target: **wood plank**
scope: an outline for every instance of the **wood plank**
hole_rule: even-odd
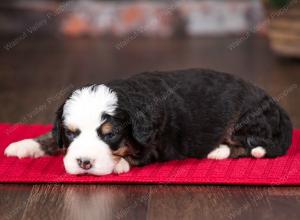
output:
[[[147,213],[147,209],[149,186],[105,185],[79,185],[57,184],[45,184],[43,185],[34,185],[31,193],[29,197],[21,219],[38,219],[71,219],[69,220],[84,219],[145,219]]]
[[[300,214],[300,210],[297,208],[300,204],[300,193],[294,194],[295,191],[299,192],[299,188],[262,187],[242,187],[236,186],[232,187],[220,186],[167,186],[162,189],[151,192],[151,199],[149,203],[148,219],[204,219],[208,220],[219,219],[243,219],[247,220],[260,219],[297,219]]]
[[[0,184],[0,207],[1,219],[4,220],[17,219],[21,219],[23,213],[26,208],[29,199],[31,195],[32,185],[18,184]]]

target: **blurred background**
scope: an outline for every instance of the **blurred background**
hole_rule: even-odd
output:
[[[53,121],[54,112],[68,93],[77,87],[89,83],[101,83],[118,78],[125,78],[139,72],[155,70],[166,70],[197,67],[208,68],[235,74],[263,88],[289,112],[295,127],[300,127],[299,100],[300,66],[300,0],[254,0],[250,1],[236,0],[199,0],[139,1],[61,0],[1,0],[0,5],[0,121],[18,123],[49,123]]]

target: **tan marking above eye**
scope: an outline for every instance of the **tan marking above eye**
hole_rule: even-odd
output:
[[[71,131],[74,132],[78,131],[78,128],[72,125],[67,125],[66,128]]]
[[[104,123],[101,127],[101,133],[104,135],[112,132],[113,128],[112,124],[109,122]]]

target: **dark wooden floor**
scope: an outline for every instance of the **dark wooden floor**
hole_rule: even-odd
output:
[[[8,51],[2,48],[15,38],[0,38],[0,122],[49,123],[53,120],[53,113],[64,97],[71,89],[89,82],[100,83],[112,79],[128,76],[142,71],[196,67],[212,68],[218,70],[230,72],[248,80],[262,87],[279,100],[283,107],[289,112],[295,127],[300,127],[300,90],[300,61],[281,59],[274,56],[269,49],[266,39],[257,37],[251,38],[241,42],[239,46],[230,51],[229,46],[239,38],[205,38],[189,40],[151,40],[135,39],[119,51],[115,46],[121,40],[94,40],[88,39],[74,40],[52,39],[40,39],[33,36],[21,41]],[[232,186],[176,186],[154,185],[86,185],[48,184],[0,184],[0,219],[158,219],[286,219],[300,219],[300,187],[254,187]]]

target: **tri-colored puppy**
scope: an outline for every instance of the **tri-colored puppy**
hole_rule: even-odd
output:
[[[231,157],[251,156],[256,158],[271,157],[276,157],[286,153],[291,143],[292,131],[292,125],[286,112],[263,90],[234,76],[209,70],[197,69],[189,69],[176,71],[143,73],[124,80],[117,80],[105,84],[85,86],[72,92],[56,113],[56,118],[52,132],[35,139],[29,139],[10,144],[5,151],[6,156],[29,157],[39,157],[58,153],[61,149],[65,149],[64,164],[66,171],[71,174],[88,174],[101,175],[128,172],[131,166],[140,166],[159,161],[189,158],[225,159]]]

